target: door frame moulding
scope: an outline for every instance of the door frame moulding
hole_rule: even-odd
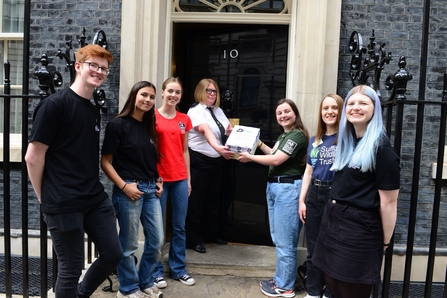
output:
[[[215,9],[214,13],[221,13],[224,8],[228,6],[232,6],[237,7],[240,11],[240,13],[247,13],[248,10],[267,1],[268,0],[258,0],[252,3],[245,3],[245,0],[219,0],[219,4],[212,3],[206,0],[199,0],[203,5],[208,6],[208,9]],[[282,0],[284,4],[284,9],[277,13],[280,14],[290,13],[291,3],[294,0]],[[174,12],[184,12],[180,6],[179,0],[173,0],[173,5],[172,7]]]
[[[206,23],[219,23],[242,24],[290,24],[291,20],[291,16],[292,0],[283,0],[284,8],[281,12],[275,13],[245,13],[245,9],[247,9],[262,3],[267,0],[258,0],[257,2],[249,4],[244,3],[246,0],[220,0],[220,5],[210,4],[208,1],[200,0],[199,1],[206,5],[217,10],[214,12],[187,12],[181,11],[179,3],[180,0],[173,0],[173,3],[171,17],[172,22],[183,22]],[[233,5],[240,8],[242,12],[240,13],[228,13],[220,11],[223,8],[228,5]]]
[[[246,14],[224,13],[218,13],[220,14],[206,12],[200,13],[189,13],[173,12],[171,16],[171,21],[175,23],[185,22],[186,23],[212,23],[245,24],[253,24],[268,25],[275,24],[282,25],[286,24],[289,25],[291,21],[291,14]]]
[[[284,0],[284,9],[279,13],[225,13],[218,10],[228,4],[239,6],[251,6],[259,4],[266,1],[261,0],[251,4],[250,5],[244,4],[245,0],[219,0],[220,5],[215,5],[216,12],[182,12],[179,5],[179,0],[173,0],[172,12],[170,17],[171,23],[199,23],[222,24],[233,24],[242,25],[246,24],[255,25],[285,25],[289,26],[288,64],[295,57],[289,53],[294,52],[296,43],[291,41],[295,39],[296,33],[296,29],[291,24],[296,24],[293,20],[293,12],[296,5],[292,3],[299,1],[310,1],[308,0]],[[211,7],[212,5],[205,3],[207,0],[198,0],[201,2]],[[287,73],[287,82],[289,82],[291,74]],[[286,89],[289,89],[288,84],[286,84]]]
[[[176,0],[122,0],[122,34],[120,78],[120,106],[134,82],[144,79],[152,82],[159,88],[164,80],[172,75],[172,31],[173,23],[247,24],[272,25],[289,25],[289,41],[286,92],[286,96],[296,102],[300,110],[306,109],[303,119],[310,132],[315,131],[318,107],[323,94],[336,93],[338,67],[339,39],[342,0],[283,0],[287,7],[287,13],[272,14],[260,13],[176,12],[174,5]],[[244,0],[221,0],[222,3],[237,2],[241,4]],[[129,52],[134,53],[138,57],[126,58]],[[158,94],[156,106],[162,104]]]

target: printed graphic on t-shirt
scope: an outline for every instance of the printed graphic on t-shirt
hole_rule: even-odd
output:
[[[287,140],[282,149],[282,151],[283,151],[288,154],[292,154],[294,150],[297,146],[297,143],[292,140],[288,139],[290,140]]]
[[[314,168],[316,164],[321,165],[332,165],[334,160],[337,146],[335,145],[331,145],[330,147],[319,145],[321,146],[314,147],[311,151],[310,156],[312,167]]]
[[[179,122],[179,124],[178,124],[180,128],[182,136],[184,133],[185,135],[186,130],[186,126],[183,122]]]

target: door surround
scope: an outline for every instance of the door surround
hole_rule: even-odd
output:
[[[336,93],[340,41],[341,8],[342,0],[284,0],[288,9],[287,13],[275,14],[233,13],[225,13],[209,12],[203,13],[175,12],[174,1],[158,0],[122,0],[122,23],[120,69],[119,110],[123,105],[129,91],[135,82],[142,80],[149,80],[159,89],[164,80],[174,72],[175,66],[172,62],[172,26],[173,22],[187,22],[242,24],[289,24],[289,41],[286,96],[296,102],[303,118],[304,123],[311,134],[315,133],[318,116],[319,104],[324,94]],[[157,106],[161,106],[160,89],[157,95]]]

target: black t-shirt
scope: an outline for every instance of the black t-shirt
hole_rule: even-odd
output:
[[[113,154],[112,164],[119,176],[124,179],[148,180],[152,178],[158,178],[158,174],[156,164],[156,149],[151,139],[145,124],[129,116],[112,119],[108,124],[105,131],[105,135],[102,150],[102,154]]]
[[[340,171],[336,171],[333,181],[331,191],[331,197],[336,200],[349,203],[349,204],[360,208],[369,209],[376,209],[380,207],[380,199],[378,190],[394,190],[400,188],[400,171],[399,158],[395,151],[391,146],[389,139],[384,135],[381,140],[381,144],[378,149],[376,159],[376,167],[375,171],[362,172],[358,169],[350,168],[346,166]]]
[[[29,141],[37,141],[49,146],[45,158],[45,165],[42,184],[42,212],[47,213],[63,213],[77,211],[93,206],[108,198],[103,186],[99,180],[99,140],[101,119],[98,109],[92,105],[89,100],[79,96],[71,89],[67,88],[41,101],[35,109],[33,117],[34,121]]]

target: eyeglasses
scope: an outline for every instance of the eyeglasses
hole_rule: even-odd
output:
[[[95,63],[89,62],[82,62],[89,65],[89,69],[92,71],[98,71],[98,69],[101,69],[101,73],[105,75],[109,75],[110,74],[110,70],[109,68],[101,67]]]
[[[210,95],[215,94],[213,95],[217,95],[217,90],[213,89],[210,89],[206,88],[206,93]]]

